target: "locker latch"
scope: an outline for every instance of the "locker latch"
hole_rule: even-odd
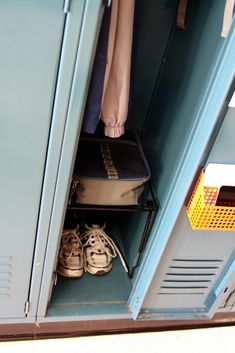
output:
[[[71,0],[64,0],[64,4],[63,9],[64,13],[67,13],[65,14],[69,13],[70,10]]]

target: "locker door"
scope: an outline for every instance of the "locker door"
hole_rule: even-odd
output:
[[[49,130],[50,126],[53,103],[64,23],[65,14],[63,10],[63,0],[9,0],[0,1],[0,135],[0,159],[1,165],[0,202],[0,319],[24,317],[24,308],[28,295],[40,199]]]
[[[190,229],[183,216],[179,215],[192,181],[205,152],[218,117],[225,100],[233,79],[235,66],[235,21],[231,26],[229,34],[224,40],[220,37],[225,1],[218,2],[214,1],[212,6],[208,5],[207,12],[203,2],[192,2],[191,5],[200,5],[197,12],[193,11],[189,12],[196,21],[183,33],[187,36],[183,39],[182,32],[175,33],[166,63],[166,68],[154,98],[150,113],[148,130],[149,160],[150,166],[157,177],[154,185],[160,205],[142,261],[129,301],[129,305],[135,318],[140,317],[139,313],[145,309],[149,313],[157,308],[147,298],[152,289],[152,298],[157,296],[156,287],[159,283],[159,272],[161,259],[165,258],[164,252],[175,229],[179,240],[178,247],[186,245],[181,241],[187,241],[191,234]],[[210,257],[191,258],[191,260],[222,260],[216,257]],[[188,260],[187,257],[177,257],[172,253],[171,260],[177,259]],[[182,225],[182,233],[179,228],[174,228],[178,217],[177,226]],[[157,133],[158,140],[154,139],[153,132]],[[166,294],[170,298],[174,298],[174,294]],[[179,305],[184,306],[184,298]],[[165,273],[168,273],[167,267],[164,267]],[[195,288],[203,290],[208,288]],[[181,294],[183,298],[187,294]],[[220,266],[215,264],[214,268]],[[196,244],[192,243],[192,247]]]
[[[235,267],[235,242],[234,231],[228,230],[194,230],[192,229],[187,216],[185,206],[183,206],[153,280],[143,304],[142,314],[151,312],[154,307],[153,313],[157,315],[172,318],[182,318],[212,317],[220,306],[226,306],[227,301],[233,302],[232,295],[228,297],[234,291]],[[208,158],[206,163],[212,163],[235,164],[234,148],[235,108],[230,107],[227,111],[224,120]]]

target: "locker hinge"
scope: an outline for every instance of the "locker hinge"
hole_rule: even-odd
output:
[[[63,10],[65,14],[69,13],[70,11],[71,0],[64,0],[64,3]]]
[[[25,303],[24,313],[26,317],[28,315],[30,307],[30,302],[28,299]]]

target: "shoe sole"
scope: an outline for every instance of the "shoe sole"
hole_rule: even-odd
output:
[[[61,275],[68,278],[78,278],[82,277],[83,273],[83,269],[70,269],[60,266],[57,267],[57,272]]]
[[[110,272],[112,268],[112,263],[104,269],[99,269],[93,266],[90,266],[88,263],[86,266],[86,271],[93,275],[101,276],[106,274]]]

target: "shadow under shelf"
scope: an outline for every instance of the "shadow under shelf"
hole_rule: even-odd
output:
[[[155,198],[150,182],[147,181],[145,189],[142,195],[139,203],[135,205],[122,206],[106,205],[94,205],[80,204],[74,203],[67,206],[67,212],[80,212],[85,211],[92,212],[106,212],[104,211],[113,212],[142,212],[146,213],[146,217],[143,228],[142,234],[140,238],[137,251],[130,265],[129,265],[125,255],[123,249],[120,249],[124,256],[124,257],[128,271],[128,275],[131,279],[133,277],[134,269],[140,264],[140,260],[142,255],[149,236],[150,231],[154,216],[155,212],[157,211],[158,205]]]

